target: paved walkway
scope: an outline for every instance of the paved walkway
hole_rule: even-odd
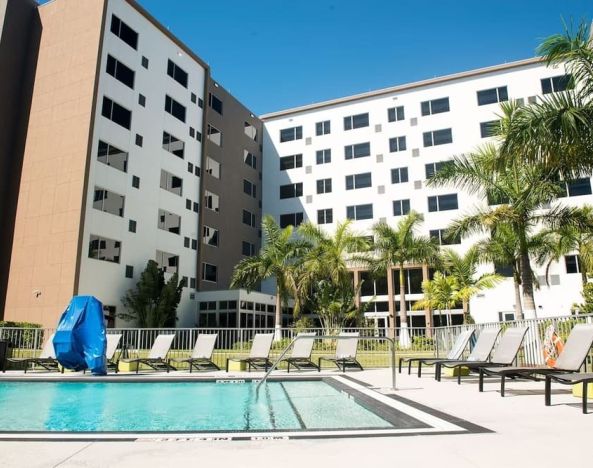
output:
[[[230,442],[226,441],[51,442],[0,442],[0,467],[175,467],[179,466],[280,468],[287,467],[309,468],[383,467],[506,467],[590,466],[592,458],[593,415],[582,415],[579,401],[563,387],[555,387],[552,407],[546,408],[543,401],[543,383],[525,382],[509,382],[506,397],[500,398],[496,384],[487,384],[485,393],[479,395],[475,379],[468,380],[459,387],[453,380],[436,383],[429,374],[421,379],[398,374],[398,394],[407,398],[490,429],[495,432],[483,434],[440,435],[380,438]],[[350,374],[379,388],[389,387],[390,373],[386,370],[372,370]]]

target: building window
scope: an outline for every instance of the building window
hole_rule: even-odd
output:
[[[179,235],[180,234],[181,220],[180,216],[162,209],[159,209],[158,216],[158,228],[165,231]]]
[[[143,107],[147,106],[146,105],[146,97],[144,95],[140,94],[138,96],[138,104]]]
[[[347,160],[355,158],[365,157],[370,156],[370,145],[369,141],[364,143],[349,145],[344,147],[345,153],[345,159]]]
[[[243,189],[244,193],[254,198],[258,197],[257,196],[256,184],[253,183],[248,180],[244,179],[243,180]]]
[[[251,227],[256,227],[256,215],[246,210],[242,210],[242,220],[243,224],[245,224]]]
[[[253,154],[246,150],[244,150],[244,163],[254,169],[257,169],[257,158]]]
[[[127,265],[126,264],[125,273],[125,277],[128,278],[133,278],[134,274],[133,273],[134,269],[133,266]]]
[[[178,139],[167,132],[163,131],[162,147],[167,151],[182,159],[184,158],[184,148],[185,146],[184,141]]]
[[[320,224],[329,224],[333,223],[333,209],[329,208],[330,209],[322,209],[317,211],[317,223]]]
[[[140,187],[140,178],[137,176],[133,176],[132,179],[132,186],[137,189],[141,188]]]
[[[351,116],[344,117],[344,129],[345,131],[353,129],[361,128],[369,126],[369,116],[368,112],[363,114],[359,114]]]
[[[181,178],[174,175],[166,171],[161,170],[160,184],[160,188],[161,188],[177,195],[180,196],[182,195],[182,191],[183,181]]]
[[[445,144],[452,143],[452,131],[449,127],[449,129],[445,129],[428,132],[423,133],[424,147],[436,146]]]
[[[143,137],[141,135],[137,134],[135,136],[135,144],[140,147],[144,146],[143,145]]]
[[[324,150],[320,150],[316,151],[316,162],[318,165],[321,164],[326,164],[331,162],[331,149],[322,149]]]
[[[573,87],[572,78],[571,74],[566,74],[543,79],[541,79],[541,86],[543,94],[547,94],[564,91]]]
[[[185,71],[172,61],[168,59],[167,74],[184,87],[187,88],[188,82],[188,75]]]
[[[89,258],[115,263],[120,263],[121,247],[121,242],[116,240],[106,238],[91,234],[89,244],[89,252],[88,254]]]
[[[302,125],[297,127],[293,127],[280,130],[280,142],[285,142],[302,139]]]
[[[571,197],[587,195],[591,195],[592,193],[590,178],[581,178],[572,180],[569,181],[565,181],[562,187],[563,193],[560,197],[564,197],[568,196]]]
[[[404,136],[399,136],[401,137],[396,137],[389,139],[389,142],[390,152],[394,152],[405,151],[406,149],[406,137]]]
[[[435,241],[440,245],[454,245],[461,244],[461,237],[452,235],[444,229],[439,229],[435,230],[429,230],[429,237]]]
[[[293,184],[280,185],[280,199],[294,198],[302,196],[303,192],[303,183],[291,183]]]
[[[481,138],[485,138],[495,136],[500,132],[501,128],[501,124],[500,120],[494,120],[492,121],[480,122],[480,130]]]
[[[129,130],[131,125],[132,112],[118,104],[106,97],[103,98],[102,112],[102,116],[125,128]]]
[[[199,203],[195,202],[193,202],[193,210],[195,213],[199,213]]]
[[[409,181],[408,176],[408,168],[406,167],[402,167],[400,168],[395,168],[391,170],[391,183],[394,184],[401,183],[405,183]]]
[[[246,241],[242,241],[242,255],[250,257],[255,255],[255,245],[252,243]]]
[[[424,116],[447,112],[450,110],[449,103],[449,97],[437,99],[421,102],[421,115]]]
[[[141,64],[143,68],[148,69],[149,67],[149,61],[147,57],[143,56],[142,55]]]
[[[114,34],[131,47],[136,50],[138,42],[138,33],[131,29],[127,24],[122,21],[116,16],[112,14],[111,25],[111,32]]]
[[[316,122],[316,135],[319,136],[329,134],[331,133],[331,124],[329,120],[326,121]]]
[[[206,208],[216,212],[220,211],[219,210],[219,196],[207,190],[206,189],[204,196],[204,205]]]
[[[369,172],[367,173],[363,173],[351,175],[346,175],[345,180],[346,190],[351,190],[372,187],[372,180],[371,173]]]
[[[256,127],[249,123],[248,122],[244,122],[244,132],[247,137],[254,141],[257,141],[257,131]]]
[[[134,84],[135,72],[130,68],[125,65],[110,55],[107,56],[106,72],[130,88],[134,90]]]
[[[216,128],[208,124],[207,129],[207,135],[208,139],[218,146],[222,146],[222,132]]]
[[[397,200],[393,201],[393,215],[396,216],[403,216],[409,214],[410,210],[410,202],[409,198],[404,200]]]
[[[205,172],[209,174],[213,177],[217,179],[220,179],[221,173],[221,167],[220,163],[209,157],[207,157],[206,160],[206,165]]]
[[[486,105],[494,103],[508,101],[508,95],[507,86],[502,86],[504,87],[500,87],[477,91],[478,106]]]
[[[202,265],[202,280],[205,281],[217,283],[217,266],[207,263],[203,262]]]
[[[129,220],[129,229],[128,227],[129,232],[134,233],[136,233],[137,226],[137,222],[134,220]]]
[[[296,155],[285,156],[280,158],[280,171],[296,168],[302,167],[302,154],[294,154]]]
[[[291,226],[297,227],[299,225],[303,222],[303,212],[299,212],[295,213],[288,213],[280,215],[280,227],[285,228]]]
[[[174,254],[158,250],[157,249],[155,260],[159,268],[165,272],[170,274],[174,274],[179,272],[179,256]]]
[[[185,124],[186,118],[186,108],[181,104],[176,101],[172,98],[166,94],[165,105],[165,111],[167,112]]]
[[[203,226],[203,243],[210,246],[219,247],[219,232],[218,230],[208,226]]]
[[[567,274],[580,273],[581,271],[581,266],[580,259],[579,255],[566,255],[565,258],[566,272]]]
[[[454,210],[458,209],[458,201],[457,194],[445,194],[447,195],[432,196],[428,197],[428,211],[431,212],[443,211]]]
[[[317,187],[317,194],[331,193],[332,191],[332,180],[331,178],[327,178],[325,179],[321,179],[316,181]]]
[[[222,100],[218,98],[218,97],[211,93],[209,93],[208,98],[208,103],[210,107],[211,108],[215,111],[221,115],[223,115],[223,104]]]
[[[451,163],[451,161],[442,161],[440,162],[430,163],[425,165],[425,171],[426,179],[430,178],[436,174],[446,166],[446,165]]]
[[[93,208],[105,212],[121,217],[124,217],[124,209],[125,197],[116,193],[107,190],[100,187],[95,186],[94,191]]]
[[[98,146],[98,150],[97,157],[98,161],[125,173],[127,170],[128,157],[128,153],[121,150],[110,144],[103,141],[99,141]]]
[[[347,206],[346,211],[346,215],[348,219],[357,220],[364,220],[373,218],[373,204],[361,204],[363,205]]]
[[[404,106],[398,106],[396,107],[390,108],[386,111],[388,111],[388,121],[391,122],[397,121],[401,121],[405,119]]]

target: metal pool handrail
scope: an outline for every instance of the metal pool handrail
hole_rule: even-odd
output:
[[[287,353],[293,346],[296,341],[300,339],[312,339],[317,340],[321,339],[352,340],[366,340],[385,341],[389,342],[391,353],[392,389],[396,391],[396,375],[395,348],[396,344],[395,340],[387,337],[365,336],[364,337],[358,336],[323,335],[308,336],[302,335],[296,335],[283,351],[277,360],[272,365],[261,380],[258,383],[256,387],[256,398],[259,394],[259,390],[262,384],[266,382],[269,376],[277,367]]]

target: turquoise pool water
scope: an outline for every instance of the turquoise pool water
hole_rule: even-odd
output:
[[[392,424],[364,407],[349,395],[323,381],[285,381],[268,383],[261,388],[259,398],[255,399],[255,383],[177,382],[136,382],[132,383],[96,382],[0,382],[0,432],[26,431],[113,432],[232,431],[382,428],[394,428]]]

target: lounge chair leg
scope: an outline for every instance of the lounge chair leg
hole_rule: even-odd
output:
[[[226,371],[228,374],[229,368],[229,358],[227,358],[226,361]]]
[[[479,371],[479,392],[483,392],[484,386],[484,373],[483,368],[480,368]]]
[[[504,397],[505,395],[505,382],[506,378],[504,374],[502,375],[501,376],[501,384],[500,389],[501,397]]]
[[[441,367],[442,367],[440,363],[438,363],[436,364],[435,375],[435,380],[436,380],[440,382],[441,380]]]
[[[290,373],[290,361],[287,361],[287,373]]]
[[[402,374],[401,373],[402,367],[402,362],[403,358],[400,358],[398,364],[398,373]]]
[[[587,399],[588,381],[586,380],[582,382],[582,392],[583,390],[582,399],[582,410],[583,414],[587,414]]]
[[[422,362],[423,361],[418,361],[418,364],[417,375],[419,379],[421,376]]]
[[[321,362],[322,358],[320,358],[322,357],[318,358],[318,372],[322,371],[321,370]]]
[[[410,359],[408,362],[408,375],[412,374],[411,373],[411,370],[412,362]]]
[[[551,406],[551,379],[549,376],[545,376],[545,406]]]
[[[461,383],[461,366],[457,366],[453,368],[456,369],[458,369],[457,382],[459,386]]]

